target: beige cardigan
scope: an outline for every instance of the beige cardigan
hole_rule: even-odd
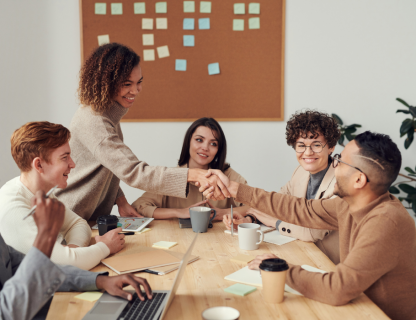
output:
[[[339,247],[339,234],[337,230],[315,229],[307,228],[292,224],[282,221],[279,226],[279,232],[283,235],[299,239],[300,240],[314,242],[330,259],[333,263],[337,264],[340,262]],[[310,173],[299,166],[294,172],[291,179],[279,192],[279,193],[291,195],[298,197],[305,198],[310,177]],[[334,173],[335,169],[330,165],[322,181],[315,197],[315,199],[328,199],[336,196],[333,195],[334,186],[336,182]]]
[[[82,106],[78,108],[70,124],[71,138],[70,143],[71,155],[77,166],[70,172],[67,188],[58,190],[56,195],[66,206],[86,220],[95,220],[100,215],[106,215],[110,214],[117,198],[124,195],[119,185],[121,180],[131,187],[177,197],[186,197],[187,179],[188,169],[159,167],[150,166],[137,158],[133,152],[124,144],[120,123],[121,119],[129,110],[114,102],[111,108],[102,114],[95,114],[89,106]]]
[[[323,200],[309,200],[262,190],[240,184],[237,194],[236,200],[281,219],[295,224],[300,224],[306,227],[339,230],[341,262],[337,265],[335,271],[324,274],[309,272],[298,266],[290,265],[286,280],[287,284],[304,295],[308,298],[334,305],[342,305],[359,296],[363,292],[389,316],[393,319],[416,319],[416,232],[415,223],[400,201],[388,192],[382,195],[362,209],[354,212],[350,211],[347,202],[337,197],[333,199]],[[294,208],[290,212],[285,209]]]
[[[181,198],[157,194],[149,192],[146,192],[131,204],[136,210],[136,211],[146,217],[153,217],[153,214],[156,208],[186,208],[205,199],[202,193],[200,193],[198,187],[190,184],[189,187],[189,193],[187,198]],[[209,201],[213,206],[222,209],[230,208],[232,204],[234,207],[243,205],[231,198],[218,201]],[[242,184],[247,184],[246,180],[239,174],[231,168],[229,168],[224,173],[231,181],[235,181]],[[185,168],[188,166],[186,165],[180,167]]]

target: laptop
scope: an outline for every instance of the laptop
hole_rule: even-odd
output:
[[[194,239],[180,263],[179,269],[172,286],[171,290],[153,290],[152,292],[153,296],[151,300],[146,299],[145,301],[141,301],[134,291],[130,291],[133,295],[132,301],[128,301],[119,297],[115,297],[107,293],[104,293],[89,312],[84,316],[83,320],[131,320],[135,319],[146,320],[162,320],[164,317],[172,301],[179,286],[187,265],[190,259],[192,251],[199,233],[196,233]]]

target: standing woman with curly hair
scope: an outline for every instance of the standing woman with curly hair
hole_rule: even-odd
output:
[[[308,111],[295,113],[289,120],[286,127],[286,136],[287,144],[293,148],[299,165],[295,170],[290,181],[286,185],[282,187],[279,193],[291,195],[302,198],[311,199],[326,199],[334,197],[333,190],[336,182],[334,173],[335,169],[330,165],[332,161],[330,155],[334,150],[337,142],[340,137],[340,131],[336,122],[332,117],[327,114],[316,111],[306,110]],[[340,263],[339,244],[339,236],[338,231],[304,228],[300,226],[281,221],[271,216],[251,208],[246,213],[253,214],[262,222],[267,225],[276,227],[282,235],[292,237],[300,240],[313,242],[336,264]],[[242,223],[251,222],[251,218],[238,217],[237,224]],[[227,214],[223,221],[229,229],[231,219]]]
[[[113,206],[117,204],[120,216],[140,216],[137,212],[127,201],[119,185],[121,180],[130,186],[147,191],[185,198],[187,194],[187,182],[194,182],[204,187],[209,185],[214,186],[216,191],[214,198],[222,199],[229,194],[217,177],[205,178],[206,171],[199,169],[153,167],[138,159],[128,147],[124,144],[120,121],[133,104],[141,90],[143,78],[140,64],[140,57],[128,47],[115,43],[111,43],[99,47],[89,56],[81,70],[78,93],[81,105],[76,112],[70,124],[71,137],[70,146],[72,151],[71,155],[76,165],[69,177],[67,188],[58,191],[57,196],[68,207],[86,220],[94,220],[100,215],[110,214]]]

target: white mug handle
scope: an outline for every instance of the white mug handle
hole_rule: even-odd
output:
[[[260,241],[255,244],[257,245],[261,244],[264,239],[264,234],[261,230],[257,230],[257,232],[258,232],[262,235],[260,237]]]

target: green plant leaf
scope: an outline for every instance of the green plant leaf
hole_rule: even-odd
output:
[[[413,123],[412,119],[405,119],[402,123],[401,127],[400,128],[400,133],[403,134],[408,133],[406,132],[410,131],[408,130],[413,128]]]
[[[339,116],[333,113],[333,114],[330,115],[335,119],[335,120],[338,124],[342,126],[343,124],[343,122]]]
[[[409,167],[405,167],[405,170],[410,173],[413,174],[415,174],[416,172],[415,172]]]
[[[344,139],[344,134],[341,134],[341,135],[338,141],[338,144],[343,145]]]
[[[407,132],[407,136],[409,137],[406,138],[404,143],[405,149],[408,149],[412,142],[413,142],[414,136],[414,132],[415,131],[411,130]]]
[[[403,99],[397,98],[395,99],[400,102],[406,106],[409,107],[409,105],[407,103],[407,101],[406,103]]]
[[[356,135],[351,134],[350,132],[346,132],[345,134],[346,138],[350,141],[354,140],[354,139]]]
[[[397,112],[395,113],[401,113],[410,114],[410,111],[409,110],[399,109],[395,111]]]
[[[394,186],[392,186],[389,188],[389,192],[392,194],[399,194],[400,192],[400,190]]]
[[[416,203],[415,199],[412,203],[412,209],[416,216]]]
[[[403,183],[404,184],[399,184],[399,188],[406,193],[410,194],[408,195],[415,194],[416,194],[416,188],[413,187],[407,184]]]
[[[410,112],[414,118],[415,116],[416,118],[416,107],[410,106],[409,107]]]

